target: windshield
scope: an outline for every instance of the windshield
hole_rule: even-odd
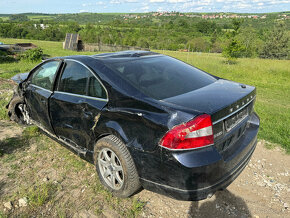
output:
[[[145,94],[157,100],[164,99],[183,94],[206,86],[216,81],[214,77],[194,67],[176,59],[166,56],[144,58],[139,58],[136,60],[131,60],[126,62],[110,63],[109,67],[120,75],[124,79],[140,91]]]

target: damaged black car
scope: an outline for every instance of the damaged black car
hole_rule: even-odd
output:
[[[89,56],[73,56],[52,58],[41,63],[28,73],[15,75],[12,79],[18,83],[18,87],[7,107],[10,118],[19,123],[36,125],[48,135],[80,156],[95,165],[97,173],[102,184],[117,197],[128,197],[143,188],[181,200],[199,200],[212,196],[216,191],[224,189],[240,174],[249,161],[255,149],[260,119],[254,111],[256,92],[255,87],[226,80],[212,75],[171,57],[148,51],[125,51],[114,53],[108,53]]]

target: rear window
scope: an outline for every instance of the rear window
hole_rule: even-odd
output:
[[[166,56],[158,56],[160,57],[146,58],[141,58],[137,60],[130,61],[118,63],[111,63],[109,67],[120,75],[123,79],[127,81],[136,88],[143,93],[155,99],[164,99],[183,94],[201,88],[210,84],[216,81],[214,77],[194,67],[176,59]]]

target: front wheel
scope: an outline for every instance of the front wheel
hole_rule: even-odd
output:
[[[134,163],[132,158],[126,146],[120,139],[112,135],[110,135],[100,139],[96,144],[94,153],[94,157],[96,168],[99,178],[101,182],[108,190],[112,192],[114,196],[121,197],[125,198],[130,196],[139,190],[141,186],[139,181],[139,177]]]
[[[13,97],[13,98],[9,104],[8,109],[8,114],[10,118],[10,120],[14,121],[20,124],[26,124],[26,125],[30,124],[30,121],[26,106],[26,105],[23,100],[18,96]]]

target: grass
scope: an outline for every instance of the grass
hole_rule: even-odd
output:
[[[59,145],[45,135],[39,134],[38,127],[31,126],[24,129],[23,133],[15,144],[11,139],[6,138],[2,145],[0,141],[0,151],[3,144],[5,153],[0,157],[0,170],[5,169],[4,176],[6,175],[5,183],[9,184],[1,197],[3,202],[11,201],[14,206],[18,204],[18,200],[25,197],[28,201],[27,207],[16,209],[0,213],[0,218],[5,217],[30,217],[34,216],[63,217],[71,217],[80,211],[85,210],[93,212],[97,215],[101,215],[105,211],[115,211],[112,213],[121,215],[123,217],[137,217],[143,209],[145,202],[133,197],[125,199],[121,199],[114,196],[102,186],[96,175],[95,167],[75,155],[67,149]],[[57,163],[57,169],[53,170],[53,162]],[[73,193],[79,193],[77,198]],[[0,205],[0,212],[4,206]],[[57,172],[55,175],[48,172]],[[49,178],[45,182],[43,178]],[[30,145],[28,148],[26,144]]]
[[[25,194],[27,196],[29,205],[33,208],[36,208],[42,206],[52,199],[57,189],[57,185],[52,183],[42,183],[44,184],[37,185],[28,189]]]
[[[259,134],[259,139],[264,139],[272,143],[278,144],[285,148],[288,153],[290,152],[290,129],[288,125],[290,121],[290,74],[289,61],[285,60],[268,60],[255,58],[251,59],[246,58],[238,59],[236,64],[231,65],[225,63],[225,59],[219,54],[192,53],[168,51],[157,51],[157,52],[172,56],[195,66],[214,75],[227,79],[255,86],[257,87],[257,96],[255,108],[261,119],[261,126]],[[49,55],[50,57],[59,56],[87,54],[96,54],[93,52],[78,52],[67,50],[62,50],[62,42],[56,42],[16,39],[10,39],[0,38],[0,41],[6,43],[27,42],[31,42],[39,46],[43,49],[45,54]],[[9,78],[19,72],[26,72],[36,65],[36,63],[29,63],[20,61],[13,63],[0,63],[0,78]],[[3,111],[3,106],[7,100],[0,99],[0,119],[6,118]]]

